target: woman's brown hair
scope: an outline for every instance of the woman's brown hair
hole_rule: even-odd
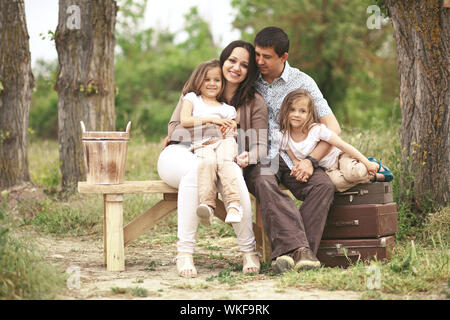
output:
[[[200,89],[208,71],[214,68],[219,68],[221,74],[222,86],[219,94],[217,98],[218,102],[223,102],[222,97],[225,85],[225,79],[224,79],[219,60],[215,59],[204,62],[196,67],[189,78],[185,84],[183,88],[182,93],[184,95],[190,92],[194,92],[197,95],[201,95]]]
[[[319,123],[319,120],[312,96],[308,91],[301,89],[296,89],[285,96],[279,114],[279,122],[280,130],[283,134],[283,140],[288,134],[291,135],[290,128],[289,119],[289,115],[290,109],[295,100],[302,98],[308,98],[308,109],[309,117],[307,121],[303,125],[300,130],[304,133],[307,133],[313,124]]]

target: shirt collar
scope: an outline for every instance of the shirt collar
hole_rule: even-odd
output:
[[[291,68],[287,60],[286,59],[285,66],[283,72],[280,77],[282,79],[286,82],[288,82],[289,78],[290,70]]]
[[[281,79],[286,82],[288,82],[289,78],[289,76],[291,68],[287,60],[285,63],[284,69],[280,77],[275,79]],[[258,74],[257,79],[262,83],[267,83],[263,78],[261,73],[259,71]]]

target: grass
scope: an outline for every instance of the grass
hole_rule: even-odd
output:
[[[363,292],[366,299],[373,296],[367,293],[376,291],[375,298],[386,297],[390,295],[406,295],[428,294],[432,293],[439,294],[439,287],[447,285],[447,291],[450,278],[448,244],[443,243],[433,249],[422,244],[417,244],[413,241],[409,243],[397,243],[391,258],[387,263],[375,262],[357,262],[346,269],[338,268],[321,268],[317,270],[304,271],[300,273],[290,272],[279,276],[279,287],[299,287],[312,285],[329,290],[350,290]],[[380,271],[380,287],[374,290],[367,284],[373,274],[368,271],[371,265]]]
[[[268,264],[263,264],[262,273],[257,279],[277,279],[280,290],[289,287],[309,288],[316,287],[332,290],[359,290],[363,299],[389,299],[392,295],[437,294],[449,295],[449,267],[450,211],[448,207],[423,217],[418,217],[411,212],[411,208],[406,201],[409,191],[400,186],[398,177],[402,174],[400,166],[400,148],[398,128],[393,127],[388,129],[360,130],[343,128],[343,139],[357,147],[363,154],[380,159],[389,167],[396,177],[393,182],[394,198],[398,205],[399,225],[394,251],[390,262],[355,263],[346,269],[326,268],[298,273],[291,272],[281,275],[274,275]],[[64,275],[54,269],[39,258],[39,252],[27,243],[12,236],[16,228],[29,227],[61,237],[103,233],[103,198],[98,195],[74,195],[63,201],[58,198],[60,179],[57,141],[36,141],[29,145],[29,164],[32,182],[48,194],[45,199],[16,199],[16,207],[8,207],[3,200],[1,210],[4,219],[0,219],[0,234],[2,255],[0,259],[0,298],[12,299],[31,298],[49,298],[64,286]],[[218,241],[235,238],[233,229],[229,225],[214,222],[210,228],[200,226],[198,232],[198,245],[210,253],[197,260],[200,265],[205,258],[217,274],[207,279],[206,288],[212,282],[230,287],[253,280],[253,276],[244,276],[241,272],[242,266],[223,255],[224,246]],[[157,159],[160,152],[160,143],[150,143],[139,137],[132,137],[128,151],[126,169],[126,180],[159,179],[156,168]],[[151,245],[174,246],[176,242],[177,215],[173,214],[153,228],[151,232],[142,236],[141,240]],[[145,211],[162,198],[158,195],[124,195],[124,218],[125,224]],[[377,290],[367,289],[368,269],[372,264],[381,271],[381,287]],[[149,295],[137,287],[124,289],[125,293],[135,296]],[[157,266],[156,261],[150,261],[147,270],[154,270]],[[115,294],[121,294],[121,288],[111,290]],[[20,223],[5,223],[9,218]],[[3,196],[11,203],[9,195]]]
[[[41,258],[42,254],[34,244],[32,239],[22,238],[20,239],[11,233],[13,226],[6,216],[8,209],[7,203],[2,196],[1,200],[0,217],[0,299],[54,299],[59,290],[65,285],[66,276],[60,272],[53,266]]]
[[[119,287],[112,287],[111,289],[111,293],[115,295],[128,294],[129,294],[134,297],[147,297],[149,294],[148,290],[144,288],[136,286],[136,287],[125,288]]]

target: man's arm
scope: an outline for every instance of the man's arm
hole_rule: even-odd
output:
[[[324,116],[319,119],[320,123],[325,124],[327,128],[335,133],[339,136],[341,132],[341,130],[338,122],[334,115],[335,114],[329,114]],[[320,141],[316,147],[310,154],[310,156],[318,160],[319,161],[320,160],[331,150],[332,146],[326,142],[324,141]]]

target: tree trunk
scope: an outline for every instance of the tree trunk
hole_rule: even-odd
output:
[[[78,181],[86,180],[81,137],[80,120],[84,121],[87,131],[115,131],[114,99],[115,95],[114,72],[114,57],[116,12],[118,8],[114,0],[59,0],[59,18],[55,38],[59,62],[59,69],[56,86],[58,93],[58,132],[63,191],[73,192]]]
[[[402,115],[402,131],[401,135],[402,153],[402,167],[409,176],[402,175],[402,186],[411,190],[412,202],[418,212],[426,210],[431,201],[435,206],[447,206],[449,201],[449,146],[449,110],[450,92],[449,88],[450,72],[450,10],[443,7],[442,0],[411,0],[407,1],[385,0],[393,25],[398,54],[398,69],[400,77],[400,96]]]
[[[29,38],[26,24],[24,4],[23,0],[0,0],[0,187],[9,187],[29,181],[27,146],[29,112],[34,84],[34,78],[31,71],[31,58],[29,48]]]

